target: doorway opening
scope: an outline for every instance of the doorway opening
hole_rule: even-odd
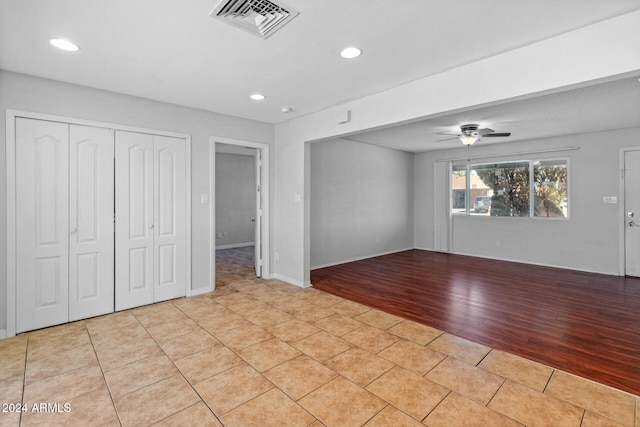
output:
[[[218,274],[228,276],[228,270],[233,269],[251,277],[270,278],[269,263],[269,223],[268,216],[269,192],[268,145],[225,138],[210,137],[210,186],[213,202],[210,207],[210,243],[211,285],[215,290]]]

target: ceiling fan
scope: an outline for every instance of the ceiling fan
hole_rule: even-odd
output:
[[[486,137],[507,137],[512,134],[509,132],[496,132],[489,128],[479,129],[479,124],[466,124],[460,126],[460,133],[456,134],[446,133],[436,133],[440,135],[451,135],[454,137],[438,140],[437,142],[455,139],[459,139],[464,145],[468,147],[472,145],[481,138]]]

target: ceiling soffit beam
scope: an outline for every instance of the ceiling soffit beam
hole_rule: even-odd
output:
[[[417,120],[474,107],[557,92],[640,72],[640,57],[635,40],[640,40],[640,10],[588,26],[438,74],[411,82],[400,86],[276,125],[276,141],[286,134],[297,134],[303,141],[314,141]],[[349,123],[340,125],[335,122],[336,114],[345,110],[351,111],[352,119]]]

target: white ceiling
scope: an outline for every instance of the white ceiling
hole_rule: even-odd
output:
[[[300,15],[266,41],[208,16],[219,0],[0,0],[0,69],[13,71],[271,123],[278,123],[503,52],[619,15],[640,9],[640,0],[299,0],[286,0],[285,4],[299,11]],[[575,105],[584,95],[558,95],[555,114],[534,99],[505,107],[482,108],[473,114],[458,114],[406,127],[372,133],[351,138],[376,143],[392,131],[399,148],[415,152],[431,148],[432,134],[468,122],[487,124],[497,131],[513,131],[512,140],[546,135],[552,123],[561,132],[572,132]],[[54,37],[65,37],[81,45],[78,53],[58,52],[47,41]],[[596,126],[594,113],[602,114],[604,106],[579,104],[582,129],[586,122]],[[338,55],[346,45],[356,45],[364,51],[361,57],[347,62]],[[630,81],[623,87],[607,86],[622,96],[627,87],[637,96],[636,86]],[[248,95],[257,91],[264,93],[268,98],[260,102],[250,101]],[[608,96],[610,90],[593,88],[593,95]],[[285,115],[280,111],[283,106],[291,107],[293,112]],[[614,109],[618,102],[612,98],[607,101]],[[400,131],[409,138],[401,144]],[[621,124],[626,127],[631,122],[618,118]]]
[[[481,138],[476,144],[481,145],[531,140],[566,135],[595,132],[633,127],[640,127],[640,82],[637,77],[632,77],[572,90],[487,107],[475,108],[422,121],[370,131],[345,137],[350,140],[412,152],[418,152],[463,147],[458,138],[440,135],[436,133],[459,133],[459,125],[472,123],[480,125],[480,128],[488,127],[498,132],[512,132],[510,137]],[[447,141],[440,141],[446,138],[455,138]]]

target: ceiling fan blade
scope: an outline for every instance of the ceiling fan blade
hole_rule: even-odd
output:
[[[482,129],[478,129],[477,131],[479,135],[484,136],[496,132],[492,129],[488,128],[484,128]]]
[[[511,133],[509,132],[505,132],[501,133],[489,133],[482,136],[484,137],[507,137],[511,135]]]
[[[447,135],[454,136],[458,136],[458,134],[456,133],[448,133],[438,132],[435,134],[442,135]]]
[[[458,136],[453,136],[455,137],[442,139],[436,141],[436,142],[440,142],[445,141],[458,139]]]

